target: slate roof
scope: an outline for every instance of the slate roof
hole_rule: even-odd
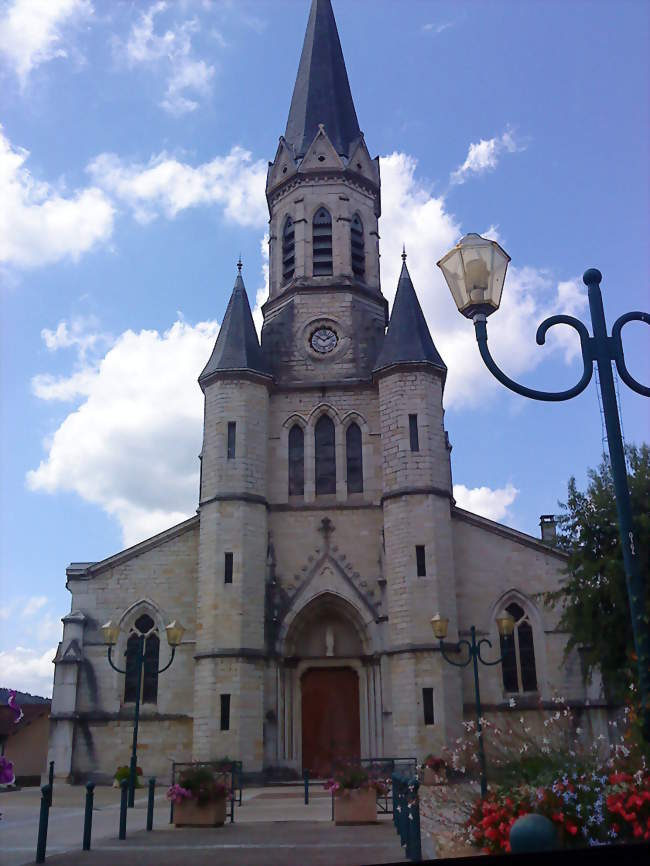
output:
[[[198,381],[202,388],[215,374],[224,371],[239,371],[252,372],[267,376],[271,375],[262,354],[253,320],[250,306],[241,273],[238,273],[223,321],[211,356]]]
[[[319,124],[323,124],[328,137],[339,154],[349,158],[352,146],[359,140],[361,134],[353,101],[338,33],[330,0],[312,0],[309,18],[284,138],[293,150],[296,158],[302,158],[317,134]]]
[[[404,255],[404,259],[386,335],[373,372],[377,372],[391,366],[400,364],[427,363],[441,370],[446,374],[447,368],[435,346],[412,283]]]

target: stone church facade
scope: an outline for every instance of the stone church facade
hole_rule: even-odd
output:
[[[579,708],[588,699],[577,656],[561,666],[566,637],[536,596],[559,585],[565,558],[549,544],[458,508],[453,500],[449,442],[442,409],[446,367],[435,347],[404,260],[391,316],[381,291],[379,261],[380,161],[371,158],[358,124],[330,0],[313,0],[287,127],[268,172],[267,195],[270,218],[270,275],[260,346],[242,277],[239,272],[213,352],[198,380],[206,401],[197,515],[101,562],[70,564],[66,574],[72,603],[56,658],[49,758],[62,778],[107,778],[129,758],[134,702],[133,676],[110,669],[100,628],[109,619],[121,626],[113,658],[129,665],[135,635],[148,634],[138,753],[143,772],[166,778],[172,760],[240,759],[251,777],[309,770],[320,775],[338,757],[426,756],[460,735],[462,717],[473,715],[473,684],[470,670],[460,671],[442,661],[429,621],[437,611],[450,618],[450,646],[473,625],[499,649],[494,615],[508,607],[519,623],[506,666],[482,669],[481,685],[486,714],[507,714],[512,694],[531,710],[558,692]],[[156,677],[154,668],[169,661],[164,627],[175,618],[187,628],[171,668]]]

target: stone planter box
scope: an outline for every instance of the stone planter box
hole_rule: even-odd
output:
[[[424,767],[420,772],[419,780],[421,785],[430,786],[447,784],[447,779],[446,772],[444,771],[435,770],[429,767]]]
[[[377,823],[377,795],[375,789],[344,789],[337,792],[334,796],[334,820],[336,825]]]
[[[174,825],[178,827],[207,826],[214,827],[224,825],[226,817],[226,798],[222,797],[216,800],[200,805],[193,799],[183,800],[174,804],[173,815]]]

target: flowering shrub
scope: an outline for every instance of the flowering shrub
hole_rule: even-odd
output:
[[[213,770],[206,766],[197,765],[185,770],[180,774],[179,782],[169,787],[166,797],[176,803],[181,802],[186,799],[195,799],[201,805],[225,797],[229,794],[229,788],[223,783],[216,781]]]
[[[435,756],[430,753],[425,759],[421,767],[430,769],[440,773],[446,771],[447,767],[447,763],[444,758]]]
[[[644,778],[638,779],[638,775],[632,776],[626,773],[617,773],[610,775],[609,780],[612,790],[606,800],[606,808],[609,815],[609,834],[612,839],[618,839],[622,841],[650,841],[650,774],[646,774]]]
[[[180,784],[176,783],[169,787],[166,794],[167,799],[175,803],[179,803],[186,799],[191,799],[192,795],[191,791],[182,787]]]
[[[119,766],[114,775],[114,779],[118,785],[124,780],[129,780],[130,776],[130,770],[129,766]],[[140,787],[140,782],[139,777],[143,775],[142,767],[137,766],[136,770],[135,787]]]
[[[467,823],[468,841],[486,853],[509,852],[509,834],[513,823],[520,816],[531,813],[541,814],[550,819],[557,827],[560,840],[565,847],[584,845],[594,846],[614,841],[628,842],[650,840],[650,773],[642,769],[633,775],[622,772],[601,775],[597,773],[565,775],[547,787],[522,786],[512,791],[499,790],[476,803]]]
[[[339,769],[324,785],[325,790],[331,791],[334,795],[339,792],[344,794],[350,790],[373,789],[380,795],[384,795],[390,790],[390,780],[381,778],[377,773],[355,764],[348,764]]]
[[[15,777],[13,769],[13,764],[4,756],[0,756],[0,785],[7,786],[13,785],[15,781]]]
[[[519,816],[531,813],[544,815],[556,825],[561,845],[571,847],[605,844],[609,842],[650,841],[650,765],[631,724],[634,714],[632,707],[623,708],[622,719],[609,721],[609,737],[602,732],[590,743],[563,698],[556,697],[551,710],[536,712],[537,733],[530,715],[517,706],[515,697],[509,700],[510,712],[499,726],[487,719],[481,719],[488,759],[489,793],[484,801],[478,794],[478,733],[475,721],[464,722],[465,733],[442,753],[447,755],[452,784],[419,792],[435,820],[436,832],[447,829],[455,839],[480,848],[487,853],[508,852],[510,827]]]

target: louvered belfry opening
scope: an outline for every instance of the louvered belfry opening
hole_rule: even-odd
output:
[[[365,278],[365,250],[363,225],[359,216],[356,213],[351,223],[351,253],[352,269],[354,276],[362,280]]]
[[[317,276],[332,275],[333,271],[332,242],[332,218],[327,208],[321,207],[316,213],[313,220],[313,275]]]
[[[282,241],[282,249],[283,281],[286,282],[294,276],[295,266],[295,238],[294,225],[291,217],[287,217],[284,225]]]

